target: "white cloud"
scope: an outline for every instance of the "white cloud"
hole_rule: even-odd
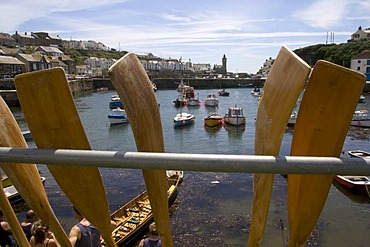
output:
[[[323,28],[329,28],[334,26],[344,18],[347,13],[348,5],[350,4],[350,0],[338,0],[334,1],[330,0],[317,0],[312,4],[305,9],[298,11],[291,16],[298,19],[304,23],[309,26]]]

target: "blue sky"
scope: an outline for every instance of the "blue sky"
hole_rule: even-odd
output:
[[[53,35],[59,35],[62,39],[91,40],[99,41],[112,48],[139,53],[149,53],[166,58],[180,58],[197,63],[221,64],[221,58],[225,54],[228,60],[227,71],[256,73],[266,59],[276,56],[281,46],[285,45],[293,50],[300,47],[331,42],[330,34],[334,32],[334,43],[345,43],[360,25],[364,28],[370,27],[370,0],[317,0],[311,1],[281,0],[277,1],[267,0],[252,1],[248,0],[223,0],[219,1],[201,0],[176,1],[158,0],[154,1],[144,0],[101,0],[97,1],[85,0],[72,1],[68,0],[57,1],[25,0],[0,1],[0,32],[12,33],[19,32],[43,31]]]

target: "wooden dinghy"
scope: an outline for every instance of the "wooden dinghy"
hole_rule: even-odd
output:
[[[115,229],[112,231],[113,238],[118,246],[134,246],[143,236],[149,225],[153,220],[153,214],[149,198],[147,191],[144,191],[139,195],[132,200],[127,203],[111,214],[111,219],[117,224]],[[168,183],[168,187],[167,191],[169,206],[171,206],[175,200],[177,196],[178,192],[178,187],[180,183],[181,179],[180,173],[176,173],[167,179]],[[102,240],[102,246],[106,246],[104,240]]]

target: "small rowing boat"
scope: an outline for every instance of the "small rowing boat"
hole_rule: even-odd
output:
[[[115,241],[118,246],[133,246],[142,238],[146,231],[148,226],[153,220],[153,214],[150,203],[149,198],[147,191],[145,191],[139,195],[129,202],[118,209],[118,210],[111,214],[111,220],[116,223],[116,227],[113,231],[112,234]],[[167,193],[169,206],[171,206],[177,197],[180,180],[180,174],[175,174],[167,179],[168,183],[168,188]],[[106,246],[104,240],[101,241],[102,246]]]
[[[363,196],[370,199],[370,178],[367,176],[344,176],[338,175],[334,177],[334,180],[349,190],[354,194]],[[365,151],[359,150],[351,150],[347,152],[351,157],[356,158],[360,158],[369,159],[370,157],[370,153]]]

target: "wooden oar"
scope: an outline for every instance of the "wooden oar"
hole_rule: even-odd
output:
[[[15,213],[12,208],[11,204],[9,202],[5,193],[4,192],[3,187],[1,182],[0,187],[0,207],[6,217],[6,218],[15,237],[19,246],[26,246],[24,247],[30,246],[30,244],[27,239],[21,226]]]
[[[59,242],[62,246],[72,246],[65,232],[56,217],[51,207],[49,202],[37,168],[35,164],[10,164],[0,163],[0,166],[11,180],[16,189],[25,201],[34,211],[39,218],[50,226]],[[0,96],[0,146],[5,147],[10,147],[27,148],[27,144],[12,113],[2,98]]]
[[[60,68],[51,69],[23,74],[16,76],[15,83],[20,103],[26,120],[35,142],[38,148],[53,149],[61,148],[70,149],[90,149],[89,143],[82,125],[71,93],[65,75],[64,70]],[[94,167],[64,166],[47,164],[48,168],[60,187],[72,203],[91,223],[97,227],[108,246],[116,246],[111,233],[111,226],[109,209],[104,186],[98,168]]]
[[[307,64],[289,49],[283,46],[280,51],[272,67],[263,89],[263,93],[258,106],[255,136],[255,154],[260,155],[278,155],[282,139],[291,113],[304,86],[310,71],[309,65]],[[249,235],[248,246],[259,246],[261,243],[268,213],[273,182],[274,178],[274,174],[254,174],[254,191],[253,210]]]
[[[116,62],[109,70],[109,76],[125,107],[135,138],[138,151],[149,152],[164,152],[164,145],[160,115],[156,98],[153,91],[152,86],[148,77],[138,58],[133,53],[129,53]],[[167,189],[167,184],[165,170],[143,170],[143,173],[151,204],[153,211],[153,215],[164,247],[173,246],[168,208]]]
[[[339,157],[350,123],[364,85],[365,79],[365,75],[325,61],[318,61],[315,65],[303,97],[294,129],[291,151],[291,155],[300,156],[322,156]],[[319,217],[326,200],[334,175],[288,175],[288,213],[290,228],[290,239],[289,246],[293,247],[304,246]]]

